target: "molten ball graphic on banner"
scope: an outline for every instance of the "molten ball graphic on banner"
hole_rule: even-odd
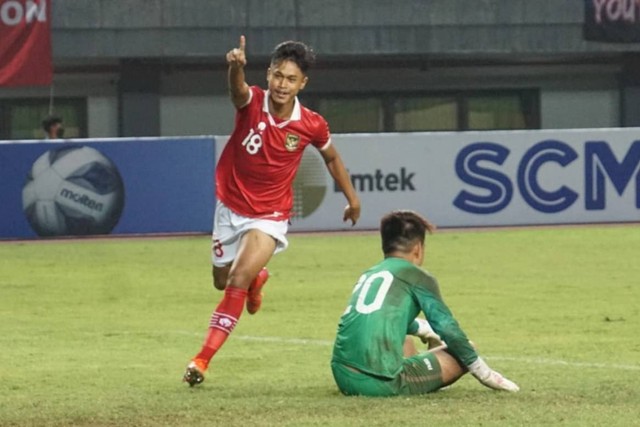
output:
[[[34,231],[40,236],[91,235],[110,233],[118,222],[124,206],[124,186],[120,175],[114,163],[97,150],[87,146],[66,146],[47,151],[35,161],[24,185],[22,194],[23,208],[28,221]]]

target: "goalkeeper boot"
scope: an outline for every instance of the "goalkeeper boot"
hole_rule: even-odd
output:
[[[263,287],[269,278],[269,274],[267,268],[262,268],[258,274],[249,287],[246,304],[247,312],[250,314],[254,314],[260,309],[262,302],[263,295],[262,290]]]
[[[207,367],[206,363],[202,360],[198,359],[193,359],[189,364],[186,369],[185,373],[183,377],[183,381],[188,383],[192,387],[199,384],[203,382],[205,378],[203,373],[206,371]]]

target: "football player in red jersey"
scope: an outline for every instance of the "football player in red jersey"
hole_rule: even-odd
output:
[[[201,383],[210,360],[222,345],[235,326],[245,306],[251,315],[260,308],[262,297],[261,289],[268,277],[266,266],[272,255],[286,249],[288,221],[293,204],[293,182],[306,146],[313,145],[321,154],[329,172],[346,197],[347,203],[342,219],[355,225],[360,215],[360,202],[341,158],[332,143],[328,125],[323,117],[301,105],[296,95],[308,84],[307,71],[314,61],[314,53],[304,43],[289,41],[279,44],[273,52],[267,74],[268,90],[248,85],[245,80],[245,37],[241,35],[239,46],[227,52],[229,93],[236,110],[235,127],[222,153],[216,169],[216,203],[212,240],[213,281],[216,288],[225,291],[224,296],[212,315],[207,336],[201,350],[187,366],[183,379],[192,386]]]

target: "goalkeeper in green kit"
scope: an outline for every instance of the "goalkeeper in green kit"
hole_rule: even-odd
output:
[[[517,385],[489,367],[478,354],[442,299],[436,279],[420,267],[424,261],[426,232],[430,233],[436,228],[425,219],[413,211],[393,211],[382,218],[380,228],[384,260],[363,273],[356,284],[347,308],[340,319],[331,364],[334,377],[341,392],[346,395],[385,396],[420,394],[432,392],[451,384],[468,372],[489,388],[514,392],[520,390]],[[428,352],[418,353],[408,335],[417,336],[431,348]],[[422,311],[428,320],[416,317]]]

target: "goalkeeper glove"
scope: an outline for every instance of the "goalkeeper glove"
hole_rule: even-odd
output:
[[[518,385],[504,377],[499,373],[491,369],[479,356],[478,359],[470,365],[468,367],[469,372],[484,385],[495,390],[501,390],[513,392],[517,392],[519,389]]]
[[[430,341],[436,340],[442,342],[441,338],[438,334],[434,332],[427,320],[420,318],[416,318],[415,320],[418,324],[418,329],[415,335],[420,338],[421,341],[426,344]]]

